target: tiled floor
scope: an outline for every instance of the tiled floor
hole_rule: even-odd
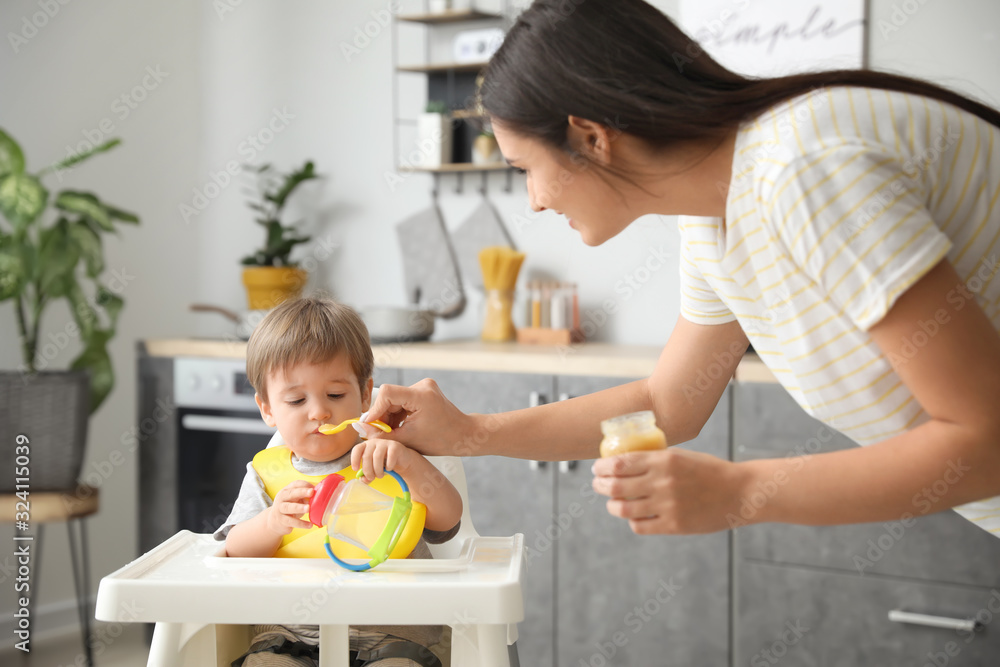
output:
[[[81,637],[79,631],[31,641],[31,653],[26,654],[14,648],[0,651],[0,665],[7,667],[83,667],[85,663],[82,651]],[[98,638],[94,657],[95,667],[143,667],[147,664],[148,648],[144,639],[143,625],[139,624],[119,625],[121,632],[116,637],[112,637],[110,631],[102,637],[96,634]]]

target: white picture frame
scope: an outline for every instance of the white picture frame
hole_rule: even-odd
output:
[[[866,0],[680,0],[679,25],[711,57],[727,68],[747,76],[770,77],[803,72],[836,69],[857,69],[865,67],[866,13]],[[680,54],[689,57],[696,54]]]

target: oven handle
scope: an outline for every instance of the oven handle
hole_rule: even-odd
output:
[[[209,431],[235,433],[247,433],[273,435],[276,430],[258,419],[206,415],[184,414],[181,420],[182,427],[191,430]]]

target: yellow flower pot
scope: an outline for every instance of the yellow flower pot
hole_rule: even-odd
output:
[[[301,294],[307,280],[307,272],[299,268],[293,267],[244,267],[242,279],[247,291],[249,310],[268,310],[287,300],[298,298]]]

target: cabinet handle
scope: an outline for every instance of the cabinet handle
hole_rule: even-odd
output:
[[[536,391],[532,391],[529,395],[529,407],[537,407],[547,402],[543,395]],[[536,471],[546,467],[546,461],[534,460],[529,460],[529,470]]]
[[[577,467],[578,462],[574,460],[572,461],[559,461],[559,473],[569,473]],[[571,398],[570,394],[566,393],[561,393],[558,397],[558,401],[565,401]]]
[[[890,610],[888,613],[888,619],[893,622],[902,623],[907,623],[932,627],[948,629],[960,631],[974,632],[981,627],[979,623],[973,619],[959,619],[909,612],[898,610]]]

